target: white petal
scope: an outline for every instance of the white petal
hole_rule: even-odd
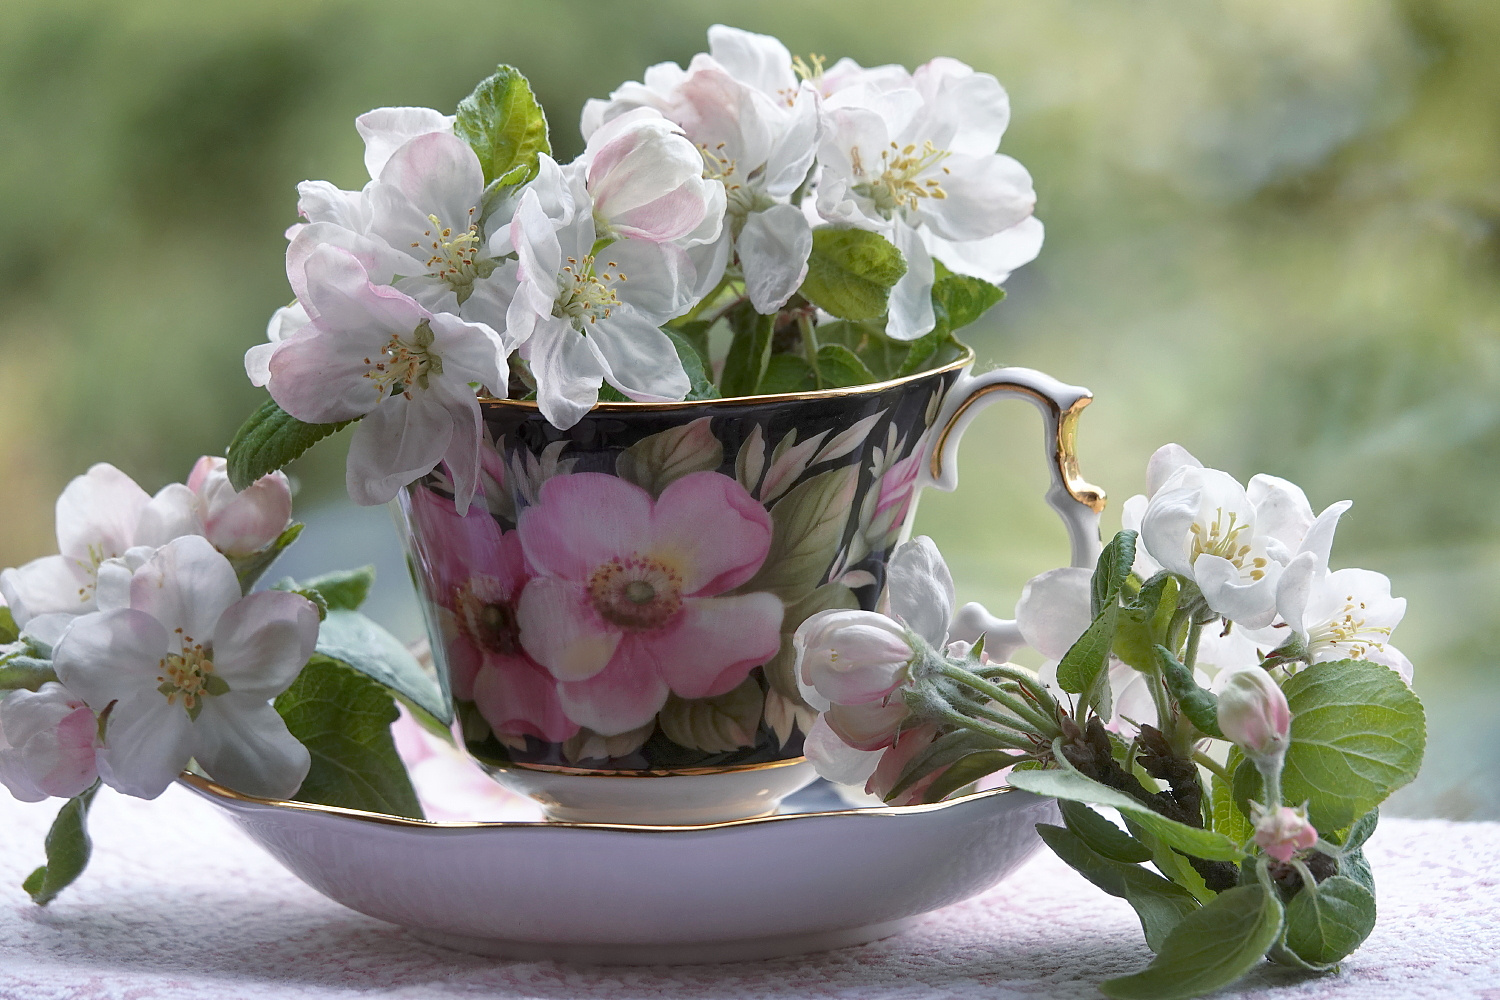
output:
[[[1313,552],[1300,553],[1288,564],[1279,579],[1276,595],[1277,613],[1291,630],[1301,636],[1306,636],[1305,614],[1316,578],[1326,571],[1326,565]]]
[[[149,689],[135,692],[117,702],[108,719],[104,747],[98,754],[100,775],[107,784],[125,794],[147,799],[158,797],[189,762],[193,748],[193,724],[182,705],[171,705],[157,692]]]
[[[716,23],[709,28],[707,33],[710,54],[736,79],[772,96],[783,96],[796,90],[798,83],[789,50],[781,41],[769,35],[757,34]]]
[[[538,405],[541,412],[554,427],[565,429],[573,426],[597,401],[598,391],[603,382],[604,368],[585,340],[567,321],[549,316],[543,319],[521,349],[522,356],[528,360],[537,383]]]
[[[120,555],[134,543],[134,535],[139,518],[150,498],[134,481],[112,465],[99,463],[71,481],[56,501],[56,527],[60,555],[91,565],[99,559]]]
[[[919,536],[900,546],[890,560],[887,571],[887,583],[891,612],[935,648],[940,648],[945,644],[955,604],[955,591],[952,576],[935,543],[928,536]]]
[[[87,565],[60,555],[39,557],[19,567],[9,568],[0,573],[0,591],[17,625],[24,628],[38,616],[57,614],[77,615],[94,609],[93,579]]]
[[[1289,552],[1296,552],[1314,520],[1313,512],[1302,489],[1287,480],[1263,474],[1259,474],[1251,478],[1246,488],[1246,494],[1255,511],[1255,520],[1257,533],[1271,536],[1281,542]]]
[[[832,730],[821,714],[813,724],[804,742],[804,753],[821,777],[839,784],[863,785],[874,772],[884,751],[861,751],[848,746]]]
[[[371,178],[379,178],[387,162],[395,151],[417,136],[435,132],[451,132],[455,119],[432,109],[416,107],[390,107],[375,109],[356,118],[356,128],[365,142],[364,162]]]
[[[1032,215],[1020,222],[988,238],[969,241],[952,241],[944,239],[925,226],[918,230],[930,253],[955,272],[979,278],[994,284],[1002,284],[1014,270],[1035,259],[1042,247],[1044,239],[1044,225]]]
[[[628,309],[619,309],[608,319],[592,324],[585,339],[605,369],[605,379],[630,398],[639,401],[676,401],[684,398],[691,387],[672,341],[657,326]]]
[[[1322,566],[1326,567],[1330,557],[1334,534],[1341,516],[1352,506],[1352,501],[1345,500],[1332,504],[1319,514],[1300,541],[1300,545],[1295,551],[1312,554]],[[1257,527],[1260,528],[1260,511],[1257,507]]]
[[[790,205],[777,205],[747,217],[736,243],[745,278],[747,292],[757,312],[768,316],[779,310],[796,291],[806,276],[812,244],[812,230],[800,209]]]
[[[1282,566],[1272,562],[1260,580],[1247,583],[1243,581],[1239,569],[1226,559],[1205,554],[1198,557],[1193,564],[1193,574],[1210,609],[1247,629],[1260,629],[1270,625],[1276,616],[1276,590]]]
[[[176,538],[192,534],[203,534],[205,530],[197,497],[186,485],[173,483],[162,488],[151,500],[141,514],[134,540],[136,546],[159,547]]]
[[[255,696],[264,701],[282,693],[295,679],[314,651],[319,631],[317,607],[300,595],[279,591],[262,591],[243,598],[228,608],[219,619],[213,637],[213,659],[215,670],[235,693]]]
[[[1077,567],[1064,567],[1042,573],[1028,581],[1016,606],[1016,624],[1028,644],[1050,660],[1060,660],[1088,627],[1091,622],[1091,570]]]
[[[1001,155],[981,156],[953,155],[943,161],[944,173],[932,173],[931,178],[940,182],[947,197],[919,199],[918,213],[923,221],[945,239],[960,241],[986,239],[1017,225],[1032,214],[1036,200],[1029,173],[1013,158]]]
[[[931,299],[935,273],[931,258],[920,238],[912,228],[899,221],[893,227],[892,237],[897,249],[901,251],[907,263],[907,271],[891,290],[886,333],[894,339],[904,341],[914,340],[933,329],[935,322]]]
[[[1158,448],[1148,460],[1147,471],[1147,497],[1153,496],[1178,469],[1185,467],[1203,468],[1202,463],[1179,444],[1169,443]]]
[[[310,768],[310,752],[289,731],[283,719],[272,706],[252,695],[233,693],[207,699],[194,728],[192,754],[213,780],[245,794],[273,799],[289,799],[297,793]]]
[[[393,153],[370,191],[371,232],[383,238],[393,247],[408,253],[411,242],[422,244],[414,252],[425,260],[431,243],[443,240],[442,230],[452,230],[449,238],[462,234],[479,221],[478,206],[484,188],[483,173],[477,155],[463,140],[447,133],[433,133],[413,139]]]
[[[297,188],[299,197],[297,205],[299,215],[310,223],[330,223],[355,232],[364,232],[369,226],[368,204],[363,191],[345,191],[326,181],[302,181]]]
[[[390,502],[403,487],[431,471],[447,451],[455,430],[451,415],[443,405],[419,396],[411,400],[396,395],[362,419],[350,440],[346,469],[346,486],[351,499],[357,504],[371,506]]]
[[[211,641],[218,619],[228,607],[240,599],[241,590],[233,565],[203,537],[194,535],[175,539],[164,546],[134,575],[131,585],[131,607],[152,616],[170,631],[180,632],[183,641],[205,644]]]

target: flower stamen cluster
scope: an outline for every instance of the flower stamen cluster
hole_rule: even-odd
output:
[[[873,180],[855,185],[854,190],[870,198],[881,212],[888,217],[899,208],[915,211],[921,198],[941,200],[948,197],[939,178],[920,176],[952,155],[949,151],[936,148],[930,140],[924,140],[920,147],[912,142],[900,147],[894,140],[889,149],[881,150],[879,170]],[[850,151],[854,171],[858,176],[869,176],[857,146]],[[952,170],[944,165],[941,170],[946,176]]]
[[[429,389],[429,377],[443,374],[442,358],[432,349],[435,339],[428,321],[424,319],[414,328],[410,341],[393,332],[379,357],[385,357],[388,361],[373,361],[367,356],[363,361],[369,367],[363,376],[375,382],[382,396],[388,393],[401,395],[408,400],[412,400],[411,389],[415,387],[424,390]]]
[[[554,306],[553,315],[558,318],[570,319],[579,328],[577,321],[585,320],[591,324],[611,317],[613,311],[623,304],[613,284],[617,282],[625,282],[628,278],[614,261],[607,262],[605,272],[595,273],[595,256],[589,255],[580,260],[568,257],[560,280],[562,290]]]
[[[176,705],[179,697],[189,718],[196,721],[202,711],[204,698],[228,693],[231,689],[226,681],[215,673],[211,650],[196,642],[179,628],[175,631],[181,636],[182,648],[180,652],[168,654],[160,662],[162,673],[157,676],[159,683],[158,692],[165,696],[169,705]]]

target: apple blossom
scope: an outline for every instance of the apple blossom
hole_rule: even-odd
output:
[[[1217,713],[1219,726],[1225,737],[1241,747],[1247,755],[1257,760],[1279,761],[1284,755],[1289,741],[1291,714],[1286,697],[1274,679],[1263,669],[1252,668],[1232,671],[1225,676],[1218,694]]]
[[[1269,809],[1257,802],[1251,802],[1251,819],[1254,825],[1254,841],[1271,857],[1283,863],[1287,862],[1299,851],[1310,849],[1318,842],[1318,832],[1308,820],[1306,805],[1295,809],[1285,806],[1277,806]]]
[[[291,522],[292,499],[289,481],[284,473],[277,471],[267,474],[239,493],[229,482],[226,459],[213,456],[203,456],[195,463],[186,484],[198,498],[205,536],[221,552],[230,557],[247,555],[260,551],[278,538]]]
[[[98,721],[93,711],[58,682],[47,682],[36,691],[18,690],[8,693],[0,703],[0,780],[18,800],[31,802],[50,797],[74,798],[97,781],[96,752],[98,745]]]
[[[313,652],[318,632],[318,609],[303,596],[268,590],[243,597],[232,565],[202,537],[186,535],[160,548],[131,578],[130,606],[78,617],[54,649],[53,665],[64,687],[105,718],[104,741],[98,755],[100,777],[114,788],[137,797],[156,798],[192,758],[214,779],[247,794],[284,799],[296,793],[309,769],[310,757],[268,701],[290,685]]]
[[[1410,683],[1413,667],[1405,655],[1389,643],[1389,637],[1404,615],[1407,601],[1391,596],[1389,578],[1377,572],[1352,568],[1329,572],[1325,553],[1306,551],[1294,558],[1282,575],[1277,596],[1278,613],[1287,630],[1272,628],[1253,633],[1254,637],[1271,645],[1288,639],[1284,631],[1290,631],[1293,656],[1315,663],[1341,659],[1366,659],[1389,666]]]
[[[717,239],[724,211],[724,184],[704,177],[700,152],[682,135],[682,129],[651,108],[640,108],[611,119],[590,136],[585,150],[575,166],[584,173],[599,239],[633,238],[663,243],[696,234],[707,219],[711,227],[700,236],[703,243]]]
[[[16,624],[50,644],[57,640],[70,617],[96,610],[101,565],[137,547],[154,548],[182,535],[204,533],[195,495],[183,484],[169,484],[152,497],[112,464],[100,463],[69,482],[56,502],[56,535],[60,554],[38,558],[21,566],[0,571],[0,593],[10,608]]]
[[[596,233],[585,190],[573,190],[573,211],[559,228],[548,216],[537,190],[525,192],[509,229],[520,263],[512,269],[517,286],[506,315],[507,332],[518,342],[536,380],[539,409],[556,428],[571,428],[596,401],[599,388],[605,381],[632,399],[643,401],[681,400],[691,387],[671,340],[659,329],[662,323],[685,310],[690,302],[692,269],[678,248],[641,240],[620,240],[594,256]]]
[[[909,631],[893,619],[879,613],[857,610],[828,610],[812,615],[797,630],[792,639],[797,659],[797,676],[805,698],[814,708],[825,712],[831,704],[856,705],[882,701],[905,682],[907,667],[919,654],[906,637]]]
[[[501,365],[513,344],[485,325],[467,323],[448,313],[433,313],[392,287],[375,285],[354,255],[331,246],[317,248],[307,260],[309,309],[316,317],[305,331],[280,343],[270,359],[268,389],[278,404],[295,418],[316,424],[362,418],[349,447],[347,483],[351,498],[366,506],[390,501],[401,488],[446,461],[454,484],[456,508],[465,511],[474,493],[480,466],[481,417],[473,386],[477,384],[503,395],[506,385]]]

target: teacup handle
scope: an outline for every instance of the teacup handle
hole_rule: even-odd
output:
[[[1004,397],[1026,398],[1038,408],[1044,421],[1044,451],[1052,480],[1045,499],[1064,521],[1071,543],[1071,566],[1093,568],[1101,549],[1098,520],[1107,500],[1104,491],[1082,479],[1075,449],[1077,417],[1093,398],[1088,389],[1066,384],[1039,371],[1012,366],[975,375],[966,367],[946,395],[937,419],[919,484],[950,492],[958,486],[958,444],[966,428],[982,409]],[[955,638],[973,642],[984,633],[988,652],[1002,660],[1024,643],[1014,621],[993,617],[978,603],[970,603],[957,611],[949,633]]]

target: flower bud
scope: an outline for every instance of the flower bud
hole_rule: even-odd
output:
[[[1289,736],[1291,713],[1286,699],[1280,688],[1265,670],[1258,668],[1231,671],[1218,698],[1217,714],[1219,726],[1225,737],[1241,747],[1250,757],[1279,758],[1284,755]]]
[[[1296,852],[1313,847],[1318,838],[1318,831],[1309,823],[1305,805],[1296,809],[1282,805],[1268,811],[1260,803],[1252,802],[1252,817],[1255,827],[1254,840],[1267,854],[1278,861],[1287,862]]]
[[[722,184],[704,179],[702,153],[682,134],[682,128],[652,109],[640,108],[611,120],[590,136],[582,161],[587,164],[586,182],[599,228],[621,236],[653,242],[668,242],[695,232],[709,214],[724,212]]]
[[[17,689],[0,701],[0,781],[21,801],[39,801],[48,797],[72,798],[86,790],[97,778],[96,757],[98,722],[93,712],[59,683],[47,682],[35,692]]]
[[[207,538],[220,552],[231,557],[248,555],[269,546],[285,529],[291,520],[292,502],[289,480],[281,471],[272,472],[253,483],[242,492],[235,492],[228,478],[225,458],[202,456],[194,466],[187,484],[198,498]]]
[[[907,667],[917,654],[908,640],[908,632],[896,621],[878,613],[855,610],[829,610],[812,615],[798,628],[793,640],[796,657],[796,676],[812,706],[823,709],[829,704],[860,705],[882,701],[906,680]]]

